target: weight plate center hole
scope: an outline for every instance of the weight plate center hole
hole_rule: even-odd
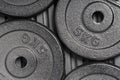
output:
[[[25,68],[27,65],[27,59],[25,57],[21,56],[19,57],[15,60],[15,62],[16,66],[20,68]]]
[[[92,15],[93,22],[96,24],[99,24],[103,22],[104,18],[104,14],[100,11],[95,11]]]

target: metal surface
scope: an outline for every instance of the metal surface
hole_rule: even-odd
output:
[[[53,0],[0,0],[0,10],[3,14],[4,13],[8,15],[15,16],[19,16],[24,17],[31,16],[38,13],[39,12],[41,12],[50,6],[53,2]]]
[[[120,34],[120,28],[118,27],[120,18],[119,13],[120,15],[120,9],[114,5],[111,4],[106,1],[102,0],[59,0],[56,11],[56,22],[57,32],[60,38],[65,45],[72,51],[78,55],[82,56],[86,58],[97,60],[103,60],[119,55],[120,50],[119,49],[119,43],[120,37],[119,32]]]
[[[61,46],[63,50],[64,61],[65,63],[63,68],[64,68],[63,78],[62,76],[61,79],[62,80],[64,80],[65,76],[70,74],[70,72],[77,69],[81,67],[81,65],[87,64],[89,64],[85,66],[91,66],[89,65],[92,61],[92,63],[97,63],[102,62],[109,63],[105,65],[107,65],[110,64],[118,66],[117,69],[120,67],[120,56],[118,55],[115,56],[115,57],[107,59],[107,60],[98,61],[89,59],[87,57],[85,58],[82,56],[77,55],[69,49],[61,42]],[[56,2],[50,6],[50,7],[39,13],[31,16],[32,17],[25,16],[23,16],[27,18],[20,17],[22,16],[16,17],[16,15],[9,16],[4,14],[0,14],[0,23],[4,24],[3,22],[14,20],[15,22],[17,18],[18,19],[17,22],[19,19],[26,20],[32,20],[32,21],[40,23],[46,26],[42,26],[47,28],[53,32],[57,38],[57,40],[61,40],[60,36],[59,38],[58,36],[56,28],[57,23],[56,22],[56,26],[54,21],[56,8],[59,8],[55,5],[57,5],[57,2]],[[116,0],[99,0],[101,3],[101,1],[104,2],[104,1],[107,3],[103,4],[101,5],[103,5],[101,9],[101,10],[105,11],[105,15],[107,12],[109,15],[108,11],[112,11],[112,15],[111,13],[109,14],[114,16],[114,18],[112,18],[117,20],[115,21],[114,21],[117,27],[120,24],[116,22],[119,22],[119,15],[118,17],[119,11],[119,2],[118,0],[116,4]],[[14,62],[13,57],[7,57],[11,60],[7,62],[7,60],[6,63],[8,63],[13,70],[18,70],[21,68],[19,67],[24,67],[26,63],[26,61],[24,57],[17,58],[16,61],[16,65],[17,65],[19,69],[13,68],[14,65],[11,65],[11,63],[13,60]],[[102,74],[100,75],[91,75],[87,77],[83,78],[83,80],[86,79],[96,79],[96,78],[101,80],[102,78],[102,77],[106,79],[104,80],[110,79],[110,78],[114,80],[114,78],[110,76]],[[0,79],[5,80],[15,80],[17,79],[12,79],[6,75],[4,74],[0,74]],[[28,54],[32,54],[29,51],[25,50],[22,49],[24,48],[17,49],[18,53],[20,50],[21,52],[16,54],[20,54],[22,52],[25,52],[27,54],[27,52],[29,52]],[[95,31],[93,32],[90,30],[85,26],[85,30],[96,35],[101,33],[101,31],[97,33]],[[95,17],[93,17],[94,21],[99,22],[103,19],[98,16],[100,15],[94,15],[98,17],[98,19]],[[99,27],[97,28],[93,28],[93,25],[92,27],[93,29],[98,30],[104,30],[104,28],[107,28],[107,26],[104,26],[99,29]],[[29,70],[25,75],[22,74],[21,73],[17,76],[21,77],[22,76],[23,77],[30,74]],[[15,77],[16,73],[11,72],[10,75],[10,76]],[[13,56],[15,54],[13,52],[17,51],[15,50],[14,49],[9,56]],[[74,17],[73,22],[75,19],[75,22],[79,17],[75,18]],[[95,10],[99,8],[100,7],[94,7]],[[82,4],[82,5],[86,4],[86,2]],[[78,12],[74,12],[75,15]],[[109,18],[110,16],[108,17],[109,21],[111,18]],[[35,66],[31,67],[34,69]],[[89,0],[88,1],[88,2],[91,1],[93,0]],[[70,0],[73,1],[77,1],[75,0]],[[85,1],[83,0],[78,0],[81,1]],[[108,30],[110,29],[105,29],[106,30],[104,31]],[[77,6],[76,4],[73,6]],[[79,6],[79,10],[81,9]],[[60,24],[62,21],[59,22],[59,23]],[[14,36],[17,36],[17,34],[15,33],[16,35]],[[32,58],[33,60],[34,62],[34,58]],[[23,63],[25,64],[21,64],[21,62]],[[95,70],[99,70],[98,68]],[[30,71],[32,72],[32,68]],[[23,80],[25,79],[21,78],[19,79],[23,79]],[[35,77],[33,80],[36,79]],[[98,1],[96,0],[94,0],[94,1]],[[114,3],[114,4],[112,3],[113,1]],[[92,12],[92,10],[89,11]],[[31,33],[30,33],[31,35],[33,34]],[[0,44],[1,46],[3,45],[1,44]],[[26,55],[22,55],[25,56],[27,56]],[[29,62],[32,63],[32,61]],[[115,68],[115,66],[112,67]],[[90,5],[93,6],[95,5]],[[107,25],[109,24],[104,24]],[[119,38],[118,36],[117,39]],[[55,80],[57,79],[52,79]],[[60,1],[62,0],[58,0]],[[20,2],[19,4],[21,4]],[[64,2],[63,4],[65,4]],[[63,7],[62,5],[61,7]],[[2,12],[1,10],[0,12]],[[111,28],[110,26],[109,28]],[[2,32],[4,32],[3,30]],[[114,33],[113,35],[115,35]],[[84,65],[83,67],[85,67]],[[101,69],[100,71],[102,71]],[[59,5],[59,2],[58,3]],[[105,6],[107,7],[104,7]],[[87,12],[87,9],[86,10]],[[106,10],[107,9],[109,10]],[[9,66],[8,67],[9,69]],[[7,70],[7,67],[6,68]]]
[[[101,63],[97,63],[95,64],[91,64],[84,66],[82,66],[72,71],[65,79],[66,80],[120,80],[120,75],[119,77],[120,73],[120,69],[119,68],[108,64]]]
[[[61,48],[59,43],[53,34],[46,28],[42,25],[31,21],[21,20],[17,20],[19,21],[12,21],[1,24],[0,31],[0,37],[1,35],[0,42],[0,50],[1,48],[0,55],[0,73],[13,80],[53,80],[60,80],[62,76],[63,70],[64,69],[63,66],[63,56]]]

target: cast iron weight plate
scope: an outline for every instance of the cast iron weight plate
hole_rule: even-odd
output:
[[[41,12],[50,6],[50,4],[54,1],[52,0],[0,0],[0,12],[4,13],[5,14],[13,16],[17,16],[24,17],[31,16],[39,12]]]
[[[112,65],[101,63],[94,63],[96,64],[92,64],[80,67],[75,70],[74,70],[64,79],[67,80],[120,80],[120,75],[119,77],[120,73],[120,69],[119,68]]]
[[[120,7],[120,1],[118,0],[106,0],[112,4],[117,5],[115,6]]]
[[[57,31],[60,38],[69,49],[75,53],[86,58],[88,58],[98,60],[102,60],[106,59],[119,55],[120,51],[120,42],[119,44],[120,38],[120,15],[120,8],[113,4],[111,4],[108,2],[104,0],[59,0],[56,10],[56,19]]]
[[[11,21],[0,25],[0,74],[5,75],[5,77],[11,80],[60,80],[61,77],[63,72],[63,56],[61,48],[59,43],[53,34],[47,29],[42,25],[35,22],[23,20],[24,21],[20,20],[16,21]]]

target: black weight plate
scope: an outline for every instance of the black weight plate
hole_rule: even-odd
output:
[[[120,37],[120,27],[117,26],[120,26],[119,20],[120,22],[120,9],[113,4],[111,4],[107,1],[101,0],[59,0],[56,10],[56,19],[57,31],[60,38],[70,50],[77,54],[86,58],[88,58],[98,60],[102,60],[110,58],[115,56],[119,54],[120,52],[120,47],[119,43]]]
[[[11,21],[0,25],[0,74],[5,75],[6,78],[13,80],[60,80],[63,72],[63,56],[61,48],[59,43],[53,34],[47,29],[42,25],[35,22],[23,20],[19,20],[17,21]],[[2,77],[1,80],[3,80]]]
[[[120,80],[120,75],[119,77],[120,73],[120,69],[119,68],[108,64],[100,63],[95,63],[97,64],[93,64],[80,67],[75,70],[74,70],[64,79],[67,80]]]
[[[50,4],[54,1],[52,0],[0,0],[0,12],[4,13],[8,15],[15,16],[25,17],[33,15],[39,12],[41,12],[47,8],[49,5],[50,7]]]

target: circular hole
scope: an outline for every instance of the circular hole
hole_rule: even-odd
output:
[[[104,18],[104,14],[102,12],[98,11],[97,11],[93,13],[92,18],[95,23],[101,23],[102,22]]]
[[[27,61],[26,58],[25,58],[21,56],[22,57],[18,57],[15,61],[15,63],[18,67],[23,68],[27,65]]]

